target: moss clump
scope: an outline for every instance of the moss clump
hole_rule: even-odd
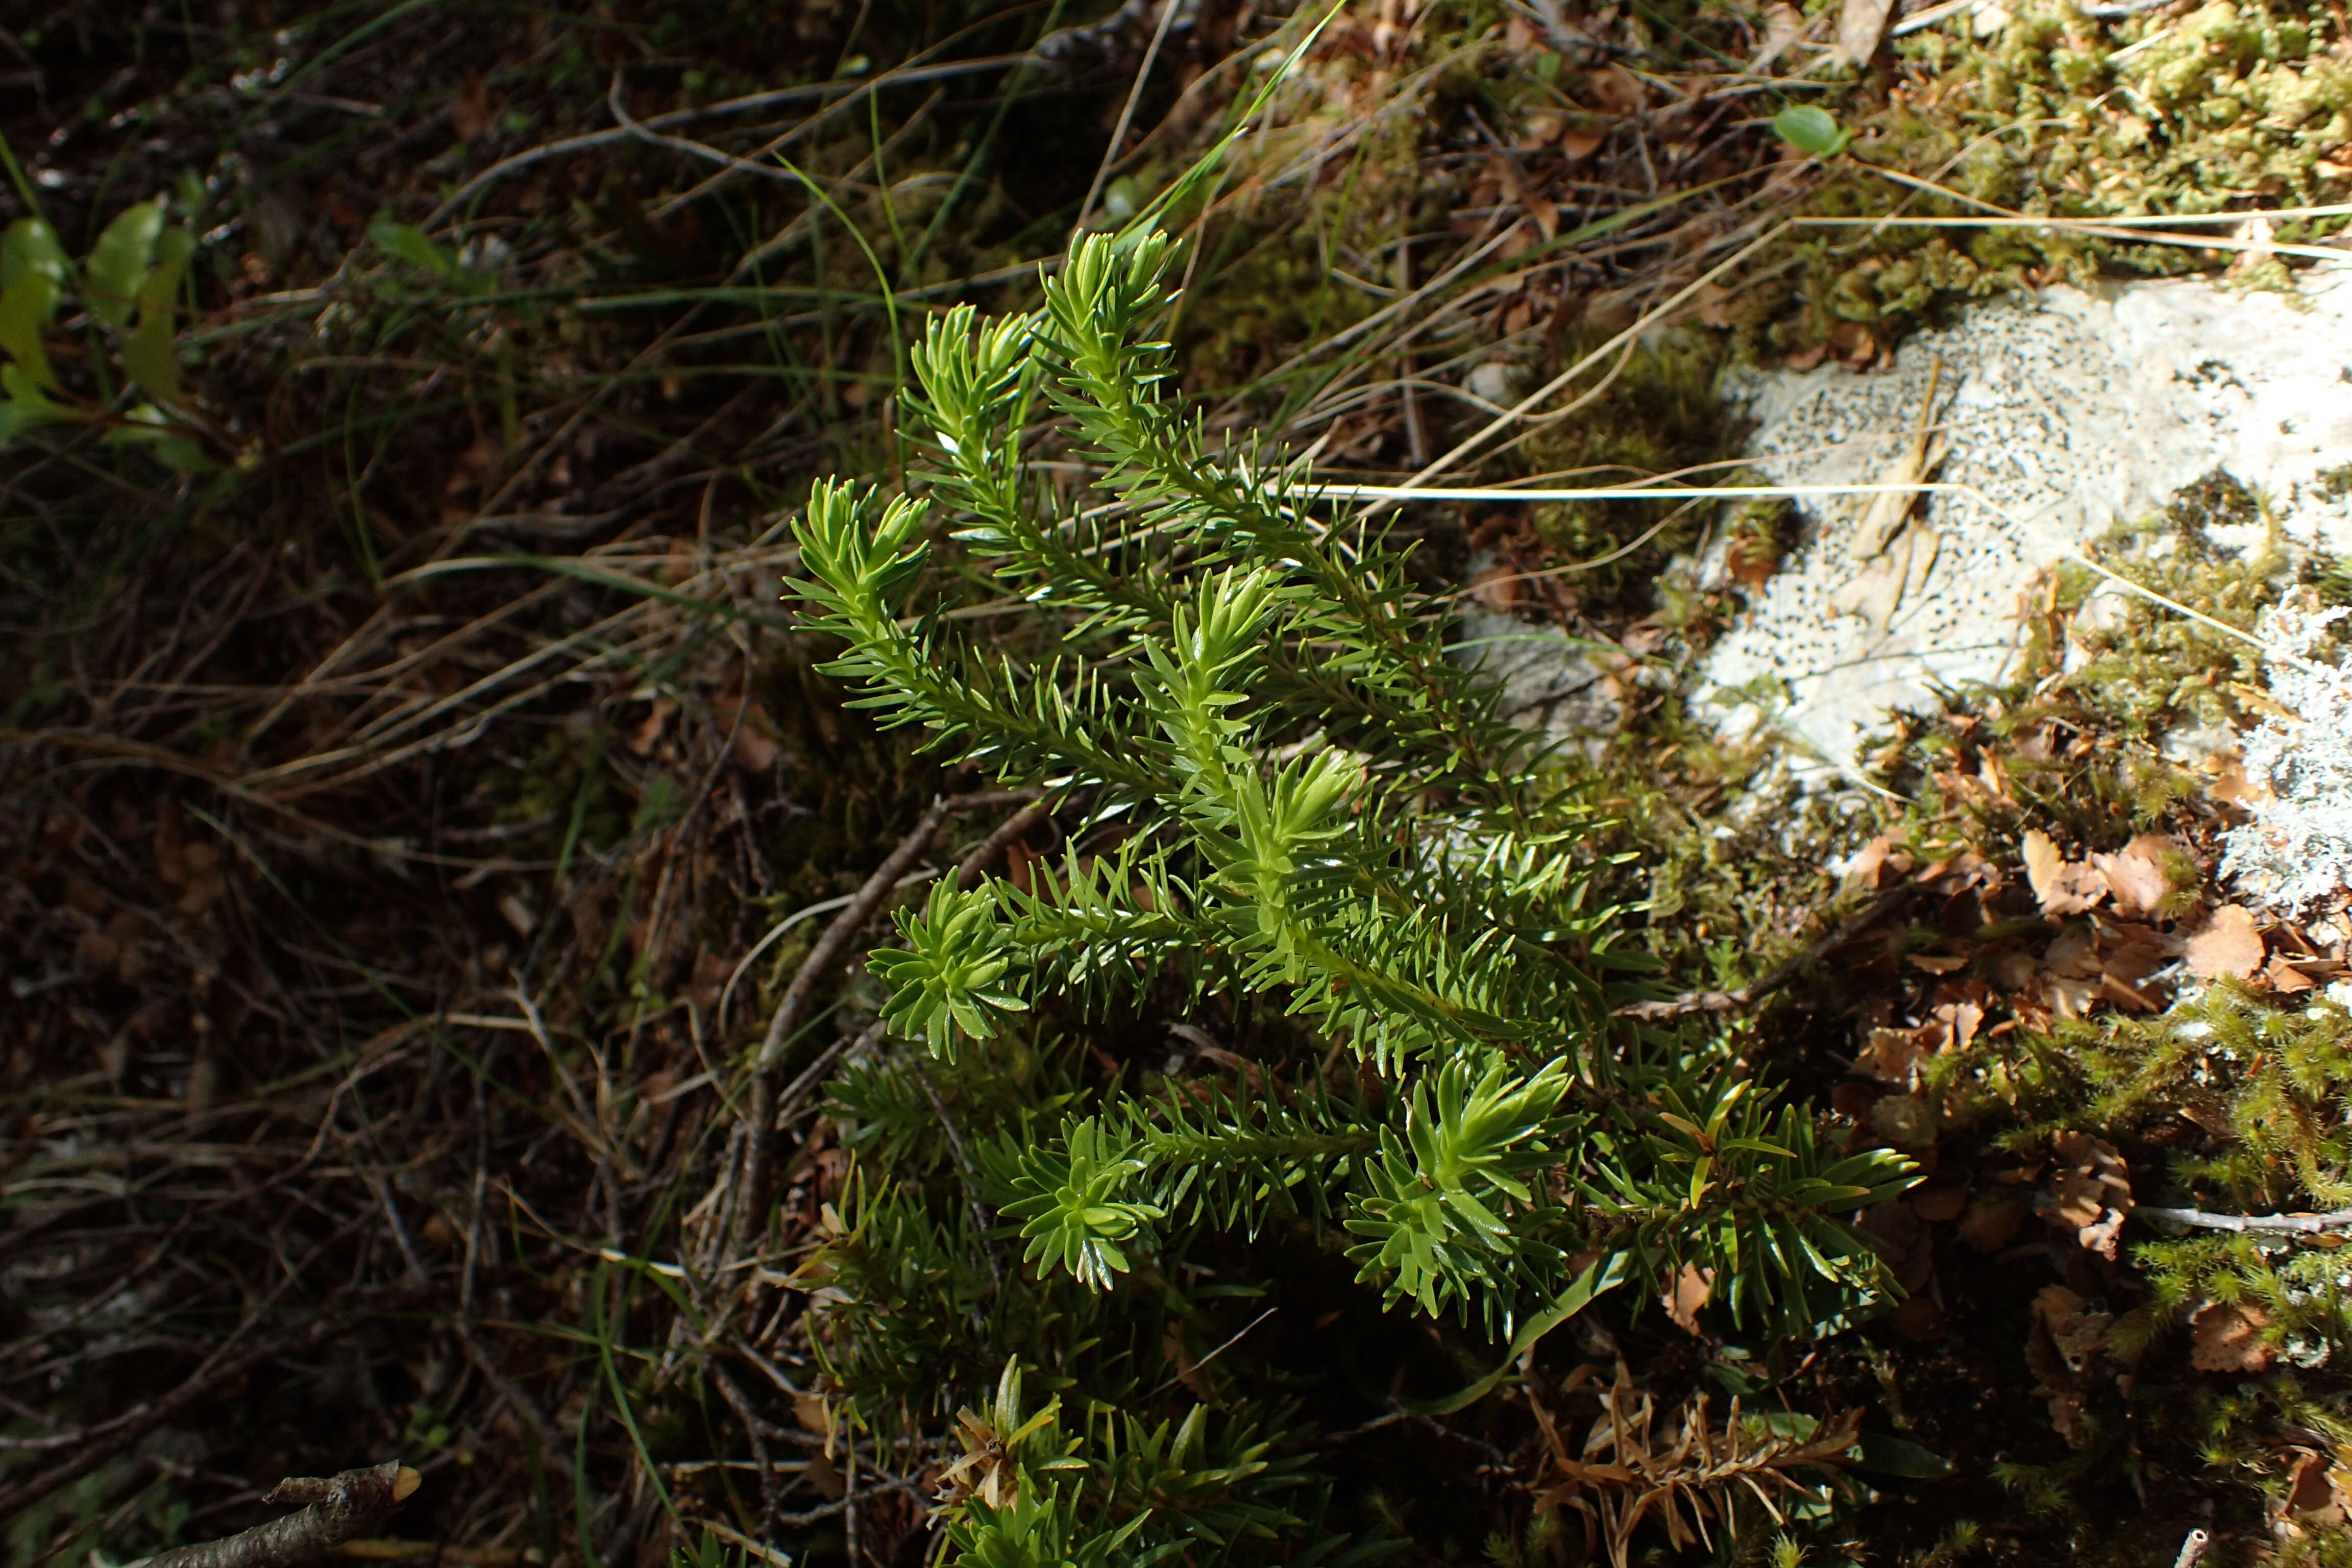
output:
[[[2336,160],[2352,133],[2352,45],[2341,17],[2263,0],[2216,0],[2185,16],[2156,14],[2102,24],[2067,5],[2026,0],[1990,37],[1975,37],[1962,17],[1899,40],[1893,79],[1860,81],[1841,108],[1854,132],[1850,157],[1836,164],[1810,204],[1821,216],[1969,216],[1985,204],[2033,216],[2087,220],[2154,214],[2208,215],[2250,206],[2318,205],[2344,200],[2352,168]],[[1806,256],[1769,311],[1750,313],[1742,350],[1752,356],[1803,352],[1821,343],[1853,358],[1853,328],[1867,329],[1879,347],[1959,301],[2058,280],[2086,284],[2103,272],[2164,277],[2210,268],[2229,253],[2053,230],[1903,227],[1900,223],[1806,241]],[[2276,258],[2239,256],[2232,274],[2252,286],[2284,287],[2290,275]],[[2341,216],[2279,222],[2271,237],[2293,243],[2340,230]],[[1929,182],[1966,201],[1927,194],[1880,171]],[[2231,228],[2198,227],[2228,239]]]
[[[1727,345],[1722,334],[1703,329],[1677,327],[1654,331],[1636,341],[1597,400],[1570,417],[1551,425],[1527,444],[1527,464],[1535,473],[1570,476],[1563,483],[1603,486],[1722,460],[1737,451],[1740,423],[1727,416],[1713,387]],[[1594,562],[1649,535],[1640,547],[1570,579],[1580,605],[1638,614],[1649,607],[1649,587],[1665,560],[1692,547],[1707,526],[1708,513],[1696,507],[1667,501],[1592,501],[1538,506],[1530,510],[1534,531],[1562,562]],[[1601,333],[1588,328],[1565,349],[1564,359],[1580,360],[1604,342]]]

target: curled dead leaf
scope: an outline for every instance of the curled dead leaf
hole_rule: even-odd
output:
[[[2285,1490],[2280,1503],[2280,1515],[2299,1525],[2330,1525],[2343,1523],[2347,1517],[2347,1495],[2341,1479],[2345,1472],[2331,1462],[2331,1456],[2307,1448],[2290,1449],[2294,1457]]]
[[[1915,865],[1915,858],[1901,843],[1890,835],[1882,834],[1870,840],[1847,865],[1845,874],[1849,885],[1883,889],[1895,882]]]
[[[2229,904],[2215,910],[2205,927],[2189,938],[2185,952],[2186,965],[2193,974],[2209,979],[2225,977],[2248,978],[2263,966],[2264,955],[2263,942],[2251,911],[2242,905]]]
[[[1800,37],[1805,27],[1805,17],[1799,8],[1781,0],[1774,0],[1765,7],[1763,35],[1748,67],[1751,73],[1760,75]]]
[[[2273,955],[2262,975],[2274,992],[2284,995],[2296,994],[2315,988],[2316,983],[2287,962],[2284,955]]]
[[[2042,1329],[2050,1335],[2052,1344],[2070,1372],[2081,1373],[2103,1347],[2115,1320],[2111,1312],[2095,1309],[2077,1293],[2061,1285],[2046,1286],[2035,1298],[2032,1310]]]
[[[1662,1301],[1671,1321],[1686,1332],[1697,1337],[1703,1333],[1696,1315],[1710,1297],[1714,1271],[1686,1264],[1676,1277],[1671,1289],[1663,1294]]]
[[[1892,0],[1844,0],[1840,17],[1836,50],[1841,64],[1858,66],[1866,63],[1876,51],[1883,37],[1893,5]]]
[[[1483,607],[1499,614],[1507,614],[1518,604],[1525,575],[1507,564],[1497,564],[1477,574],[1471,583],[1471,596]]]
[[[2276,1353],[2261,1334],[2269,1325],[2267,1315],[2252,1304],[2211,1301],[2198,1309],[2190,1320],[2192,1334],[2191,1364],[2199,1370],[2212,1372],[2256,1372],[2269,1365]]]
[[[2170,889],[2162,857],[2168,847],[2164,839],[2149,834],[2135,837],[2120,854],[2094,854],[2089,861],[2105,887],[2116,912],[2126,919],[2137,919],[2156,913]]]
[[[2249,806],[2270,800],[2273,796],[2267,779],[2251,779],[2239,758],[2234,756],[2218,755],[2207,763],[2213,776],[2206,790],[2208,798],[2216,804]]]
[[[1946,1316],[1933,1297],[1926,1294],[1915,1294],[1907,1297],[1888,1314],[1885,1321],[1897,1332],[1915,1342],[1927,1342],[1943,1337],[1946,1331]]]
[[[2013,1196],[1997,1195],[1979,1200],[1961,1217],[1958,1227],[1959,1238],[1973,1249],[1982,1254],[1993,1254],[2009,1245],[2021,1226],[2028,1212],[2027,1205]]]
[[[2111,1260],[2117,1257],[2121,1230],[2133,1204],[2126,1163],[2110,1143],[2080,1132],[2060,1133],[2053,1145],[2057,1159],[2050,1187],[2051,1205],[2045,1215],[2051,1224],[2074,1231],[2080,1244]]]
[[[2025,833],[2020,846],[2030,885],[2044,915],[2056,916],[2084,912],[2107,895],[2107,885],[2093,867],[2066,861],[2047,836],[2037,829]]]
[[[1959,1217],[1968,1204],[1965,1187],[1951,1184],[1925,1186],[1914,1191],[1908,1200],[1915,1213],[1923,1220],[1931,1223],[1948,1223]]]
[[[1875,1028],[1854,1065],[1856,1073],[1906,1091],[1914,1084],[1918,1063],[1932,1047],[1924,1030]]]

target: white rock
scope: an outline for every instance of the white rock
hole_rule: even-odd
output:
[[[2294,913],[2352,885],[2352,671],[2318,658],[2331,625],[2351,613],[2341,609],[2310,613],[2284,603],[2267,617],[2268,685],[2280,711],[2265,718],[2244,743],[2244,771],[2270,793],[2247,803],[2251,820],[2229,832],[2221,870],[2253,904]]]
[[[1947,451],[1935,479],[1973,485],[1986,499],[1944,494],[1925,500],[1893,612],[1845,613],[1856,577],[1884,560],[1856,558],[1859,500],[1806,503],[1811,535],[1710,654],[1704,669],[1734,730],[1773,722],[1822,769],[1848,772],[1859,737],[1890,709],[1932,707],[1934,687],[2000,677],[2017,652],[2022,601],[2044,569],[2117,521],[2155,514],[2181,489],[2221,468],[2259,494],[2293,542],[2352,553],[2352,504],[2321,476],[2352,458],[2352,265],[2306,274],[2300,296],[2234,292],[2201,279],[2117,284],[2089,293],[2065,286],[1965,310],[1950,327],[1916,333],[1887,371],[1858,374],[1842,367],[1727,374],[1722,390],[1759,422],[1748,447],[1757,468],[1780,484],[1866,483],[1888,478],[1914,440],[1933,362],[1942,357],[1940,423]],[[2262,542],[2260,526],[2216,531],[2217,543],[2243,548]]]

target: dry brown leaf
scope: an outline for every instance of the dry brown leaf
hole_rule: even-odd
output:
[[[478,75],[468,82],[451,103],[451,124],[460,140],[469,141],[489,126],[494,117],[494,110],[490,101],[487,79]]]
[[[2314,988],[2316,983],[2288,963],[2283,955],[2273,955],[2263,972],[2263,976],[2274,991],[2282,994],[2295,994]]]
[[[1943,1337],[1946,1331],[1945,1315],[1932,1296],[1913,1293],[1888,1313],[1885,1321],[1896,1331],[1915,1342],[1926,1342]]]
[[[2347,1516],[2347,1498],[2342,1480],[2343,1471],[2331,1465],[2327,1455],[2310,1449],[2293,1449],[2295,1455],[2280,1511],[2286,1518],[2300,1525],[2331,1525],[2343,1523]]]
[[[2087,1439],[2087,1427],[2084,1420],[2085,1402],[2081,1394],[2069,1390],[2053,1394],[2048,1397],[2047,1405],[2053,1427],[2071,1447],[2080,1448]]]
[[[2237,757],[2220,756],[2208,763],[2215,773],[2206,791],[2209,799],[2217,804],[2246,806],[2267,800],[2273,796],[2267,780],[2251,779]]]
[[[2035,1298],[2033,1310],[2068,1370],[2079,1373],[2104,1346],[2115,1319],[2111,1312],[2091,1310],[2082,1296],[2061,1285],[2046,1286]]]
[[[1713,282],[1702,286],[1696,299],[1696,313],[1703,324],[1720,330],[1728,328],[1734,324],[1730,308],[1738,297],[1735,290]],[[1747,580],[1737,561],[1727,563],[1736,576]],[[1768,579],[1770,574],[1769,570],[1764,574]]]
[[[2021,847],[2030,885],[2044,915],[2060,916],[2086,911],[2107,894],[2106,885],[2093,868],[2066,861],[2045,834],[2033,829],[2023,836]]]
[[[1937,1128],[1935,1108],[1927,1098],[1915,1093],[1883,1097],[1871,1107],[1868,1122],[1873,1132],[1891,1145],[1916,1149],[1933,1142]]]
[[[654,700],[646,717],[630,734],[625,743],[634,753],[642,757],[649,754],[658,743],[670,718],[676,713],[677,705],[674,700],[665,696]]]
[[[1857,67],[1866,63],[1878,48],[1893,7],[1892,0],[1844,0],[1840,17],[1837,49],[1841,62]]]
[[[736,732],[732,756],[737,764],[749,773],[764,774],[774,763],[781,751],[775,741],[748,723]]]
[[[2116,1257],[2122,1226],[2133,1205],[2126,1163],[2110,1143],[2080,1132],[2065,1132],[2053,1142],[2058,1159],[2050,1187],[2053,1202],[2045,1215],[2050,1223],[2074,1231],[2081,1245],[2112,1260]]]
[[[1975,1001],[1945,1003],[1937,1008],[1933,1016],[1945,1030],[1945,1037],[1938,1052],[1965,1052],[1969,1048],[1985,1018],[1985,1009]]]
[[[1896,1282],[1906,1293],[1927,1289],[1934,1275],[1935,1234],[1906,1200],[1901,1198],[1882,1199],[1862,1212],[1860,1226],[1876,1239],[1879,1250],[1892,1267]]]
[[[2102,973],[2096,932],[2087,926],[2078,925],[2063,931],[2045,950],[2041,962],[2043,970],[2048,975],[2076,980],[2096,980]]]
[[[1912,1193],[1908,1200],[1915,1213],[1923,1220],[1931,1223],[1948,1223],[1959,1217],[1967,1205],[1966,1188],[1958,1185],[1926,1186]]]
[[[1178,1369],[1175,1379],[1198,1399],[1205,1403],[1213,1397],[1213,1390],[1207,1378],[1192,1355],[1181,1323],[1171,1320],[1166,1329],[1161,1348],[1163,1361]]]
[[[2155,913],[2168,891],[2168,880],[2158,858],[2164,841],[2144,835],[2134,839],[2122,853],[2113,855],[2094,853],[2090,862],[2106,890],[2116,913],[2129,920]]]
[[[1686,1264],[1677,1276],[1671,1289],[1662,1294],[1662,1301],[1671,1321],[1688,1333],[1699,1337],[1703,1332],[1697,1321],[1697,1314],[1710,1298],[1714,1272]]]
[[[2187,968],[2201,978],[2250,977],[2263,964],[2263,945],[2251,911],[2242,905],[2231,904],[2218,908],[2205,926],[2188,940],[2185,953]]]
[[[1585,79],[1587,89],[1603,109],[1619,115],[1630,115],[1640,111],[1645,106],[1646,93],[1642,82],[1622,66],[1612,64],[1588,73]]]
[[[2111,944],[2098,956],[2102,992],[2107,1000],[2135,1011],[2148,1011],[2163,1006],[2165,998],[2159,990],[2148,988],[2143,984],[2177,956],[2184,944],[2176,939],[2168,941],[2147,927],[2134,925],[2111,928],[2105,933]]]
[[[1764,28],[1758,50],[1749,62],[1749,72],[1759,75],[1800,37],[1805,27],[1805,19],[1801,10],[1783,0],[1773,0],[1764,9]]]
[[[1849,862],[1845,874],[1848,884],[1875,889],[1887,887],[1915,865],[1914,858],[1892,836],[1882,834],[1870,840]]]
[[[1874,1028],[1866,1046],[1857,1058],[1854,1069],[1858,1074],[1906,1089],[1911,1088],[1918,1061],[1928,1053],[1928,1043],[1918,1030]]]
[[[2264,1369],[2274,1357],[2274,1350],[2260,1335],[2270,1325],[2266,1314],[2251,1303],[2208,1302],[2191,1316],[2192,1341],[2191,1363],[2198,1370],[2212,1372],[2251,1372]]]
[[[1490,567],[1475,574],[1471,583],[1471,596],[1483,607],[1498,614],[1507,614],[1517,605],[1526,575],[1506,563]]]

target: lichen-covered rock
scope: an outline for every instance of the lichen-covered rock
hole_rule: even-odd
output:
[[[1922,706],[1936,688],[2000,676],[2018,647],[2021,605],[2044,570],[2115,524],[2158,512],[2178,491],[2218,469],[2255,492],[2290,544],[2342,552],[2352,541],[2344,459],[2352,444],[2352,270],[2329,267],[2294,294],[2235,292],[2201,279],[2122,284],[2091,293],[2063,286],[1975,308],[1906,342],[1888,371],[1737,369],[1725,377],[1724,392],[1759,420],[1748,450],[1773,483],[1826,485],[1900,481],[1916,449],[1931,378],[1937,384],[1927,478],[1973,489],[1929,496],[1897,527],[1865,498],[1807,503],[1811,535],[1785,569],[1753,592],[1751,609],[1712,650],[1705,673],[1738,729],[1773,721],[1830,767],[1846,768],[1860,737],[1890,709]],[[2261,520],[2208,531],[2221,548],[2259,548],[2270,524]]]
[[[2287,601],[2274,610],[2265,628],[2272,647],[2267,684],[2275,708],[2245,741],[2243,767],[2258,792],[2245,803],[2252,819],[2230,833],[2222,869],[2252,900],[2273,909],[2297,915],[2311,904],[2352,887],[2352,671],[2315,656],[2346,610],[2310,611]]]

